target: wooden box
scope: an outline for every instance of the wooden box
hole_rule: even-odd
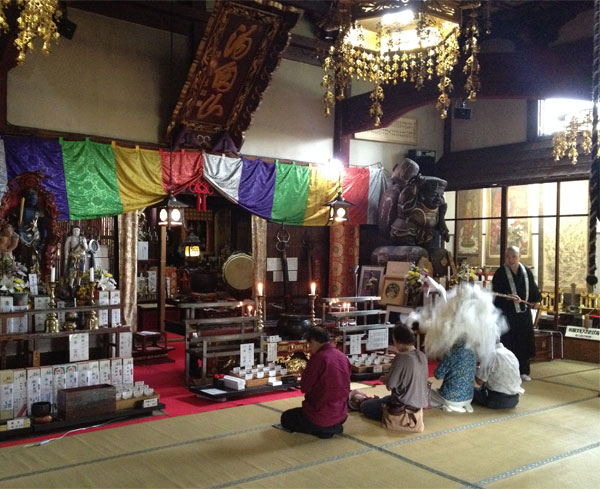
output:
[[[68,420],[79,418],[84,418],[114,413],[116,409],[116,387],[106,384],[99,384],[101,385],[88,386],[59,390],[57,396],[57,404],[58,414],[61,419]]]

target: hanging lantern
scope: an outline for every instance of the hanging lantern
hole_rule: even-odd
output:
[[[166,202],[160,209],[159,214],[159,226],[166,226],[170,229],[173,226],[179,226],[183,225],[183,214],[182,209],[189,206],[176,199],[174,195],[170,193]]]
[[[329,207],[329,213],[328,224],[336,222],[344,222],[348,220],[348,209],[350,206],[354,206],[354,204],[346,200],[342,196],[341,190],[336,197],[332,200],[323,205]]]

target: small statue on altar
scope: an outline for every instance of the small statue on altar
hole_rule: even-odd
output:
[[[4,222],[0,227],[0,277],[6,275],[12,275],[13,272],[14,262],[13,252],[19,243],[19,235],[15,232],[13,227],[10,223]]]
[[[40,258],[42,242],[38,225],[39,213],[36,211],[30,221],[22,226],[19,232],[21,247],[20,259],[27,267],[29,273],[33,273],[38,274],[40,271]]]
[[[79,272],[85,271],[86,267],[86,260],[88,248],[87,238],[81,235],[81,228],[78,226],[73,226],[71,233],[66,239],[64,247],[64,263],[65,275],[73,278]]]

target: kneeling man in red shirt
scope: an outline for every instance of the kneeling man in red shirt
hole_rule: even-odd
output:
[[[311,434],[323,438],[330,438],[335,434],[341,434],[343,430],[343,424],[347,417],[347,404],[350,388],[351,369],[347,357],[331,343],[329,334],[325,328],[319,327],[311,327],[305,336],[310,346],[311,356],[302,375],[300,386],[305,398],[301,408],[296,408],[285,411],[281,417],[281,426],[288,431]]]

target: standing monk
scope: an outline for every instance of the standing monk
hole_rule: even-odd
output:
[[[520,249],[515,246],[511,246],[506,249],[505,264],[495,272],[492,283],[494,292],[508,295],[512,298],[497,297],[494,304],[503,311],[509,325],[509,330],[501,337],[501,341],[504,346],[515,354],[519,362],[519,368],[522,380],[530,382],[530,363],[529,359],[535,355],[535,347],[533,327],[533,320],[530,306],[519,300],[531,303],[537,303],[541,302],[541,296],[530,269],[520,262]]]

